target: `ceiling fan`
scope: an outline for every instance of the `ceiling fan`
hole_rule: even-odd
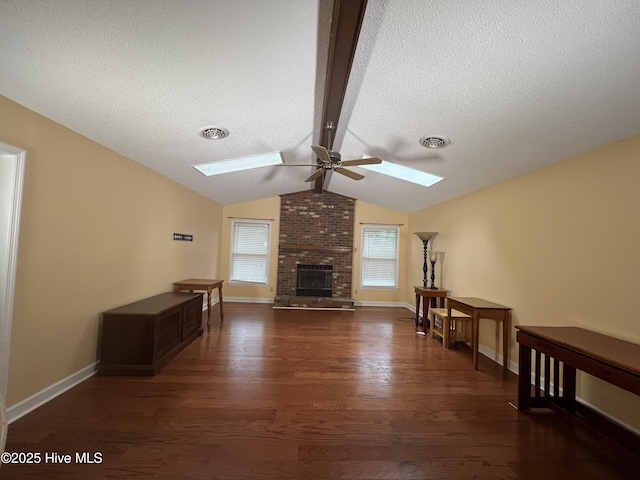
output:
[[[317,156],[317,164],[293,165],[289,166],[316,166],[317,168],[315,172],[304,181],[311,182],[322,176],[326,171],[334,171],[354,180],[361,180],[365,176],[344,168],[351,166],[378,164],[382,163],[381,159],[376,157],[348,160],[342,161],[339,153],[328,149],[322,146],[311,146],[311,148]]]

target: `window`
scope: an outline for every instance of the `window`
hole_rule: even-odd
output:
[[[232,220],[232,228],[230,270],[230,283],[268,284],[270,240],[270,222],[264,221],[240,220]]]
[[[399,226],[379,226],[363,225],[362,230],[361,287],[398,288],[398,260],[399,230]]]

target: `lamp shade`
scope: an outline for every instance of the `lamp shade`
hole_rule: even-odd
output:
[[[423,242],[431,240],[432,238],[436,236],[438,232],[415,232],[415,233]]]

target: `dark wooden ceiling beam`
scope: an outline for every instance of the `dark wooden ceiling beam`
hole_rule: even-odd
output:
[[[331,32],[322,114],[320,129],[320,144],[328,149],[332,148],[332,144],[342,108],[349,77],[366,8],[367,0],[334,0],[332,18]],[[317,192],[322,192],[330,175],[323,175],[315,181],[314,190]],[[332,122],[335,126],[332,133],[325,129],[326,122]]]

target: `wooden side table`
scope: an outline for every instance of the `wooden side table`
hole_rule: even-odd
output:
[[[474,369],[478,369],[479,318],[495,320],[502,322],[503,334],[503,369],[508,370],[510,330],[511,308],[481,299],[473,297],[448,297],[447,302],[448,315],[451,316],[451,310],[454,309],[472,316],[472,343],[473,361]]]
[[[415,326],[418,327],[420,318],[419,312],[421,296],[423,299],[423,328],[426,330],[425,320],[429,318],[428,313],[431,306],[435,307],[436,306],[444,307],[444,299],[447,297],[448,291],[441,289],[431,289],[427,287],[418,286],[414,286],[416,301],[416,307]],[[429,302],[425,300],[429,298]]]
[[[195,291],[207,291],[207,329],[209,333],[211,329],[211,295],[214,288],[218,289],[221,322],[222,324],[224,318],[223,303],[223,295],[222,291],[223,287],[223,280],[207,279],[191,279],[173,283],[175,292],[188,291],[193,293]]]

